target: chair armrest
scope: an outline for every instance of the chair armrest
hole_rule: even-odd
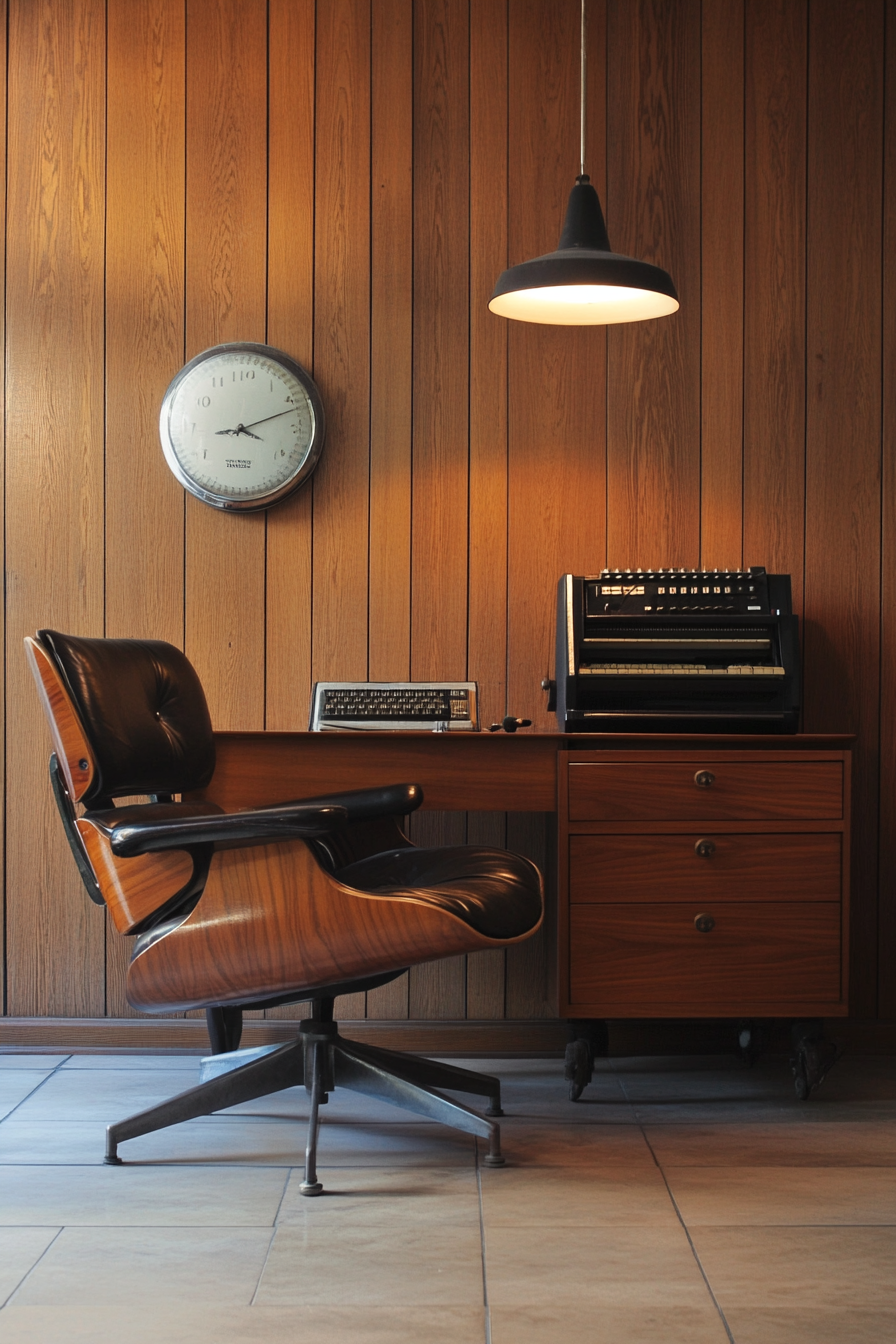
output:
[[[349,818],[348,809],[337,804],[304,802],[283,804],[236,813],[218,813],[201,816],[176,816],[148,821],[130,821],[112,828],[110,843],[113,853],[120,857],[130,857],[156,851],[193,845],[234,841],[274,842],[286,839],[322,836],[344,825]]]
[[[406,815],[418,809],[424,798],[422,786],[414,783],[403,783],[353,791],[342,792],[300,800],[303,804],[323,807],[338,806],[346,809],[348,822]]]

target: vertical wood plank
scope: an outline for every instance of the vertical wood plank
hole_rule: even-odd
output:
[[[284,350],[313,373],[314,215],[315,110],[314,106],[315,0],[269,0],[267,343]],[[294,730],[307,728],[311,686],[312,489],[308,485],[266,515],[265,727],[270,730]],[[265,1017],[295,1019],[309,1015],[306,1002],[265,1010]]]
[[[507,267],[507,40],[507,4],[470,5],[470,350],[468,677],[478,682],[480,720],[485,727],[507,714],[507,549],[508,543],[507,324],[490,314],[486,305],[498,275]],[[496,950],[467,957],[466,1015],[474,1019],[504,1017],[504,951]],[[502,846],[506,837],[506,816],[487,813],[468,816],[467,843]]]
[[[413,11],[412,0],[374,0],[371,9],[371,394],[370,458],[370,551],[368,589],[368,674],[371,680],[407,680],[410,673],[411,517],[411,415],[413,364]],[[366,994],[366,1017],[381,1020],[407,1019],[409,1011],[409,977],[408,973]]]
[[[486,306],[497,278],[507,265],[507,6],[494,4],[470,6],[470,266],[469,585],[469,634],[468,677],[478,682],[481,720],[486,725],[507,714],[507,375],[507,322],[494,318]]]
[[[314,106],[315,0],[271,0],[269,11],[267,342],[291,355],[313,373],[315,110]],[[267,514],[265,669],[266,679],[265,727],[272,730],[291,730],[307,728],[311,686],[312,489],[309,484]]]
[[[22,638],[41,625],[92,636],[103,633],[103,332],[105,3],[101,0],[75,0],[64,6],[19,0],[10,9],[6,312],[7,360],[7,437],[16,447],[7,460],[6,499],[7,689],[7,757],[15,766],[16,785],[7,816],[7,1009],[8,1013],[101,1016],[104,1010],[104,915],[87,897],[77,878],[52,800],[47,775],[49,738],[22,651]]]
[[[464,678],[467,662],[466,613],[467,586],[469,235],[469,37],[467,5],[460,0],[421,0],[416,7],[414,97],[414,278],[413,503],[412,536],[415,578],[412,602],[412,674],[415,679]]]
[[[507,321],[508,356],[509,512],[508,581],[508,707],[512,714],[531,718],[536,728],[556,728],[539,683],[553,673],[556,584],[562,572],[593,572],[605,563],[606,478],[605,474],[606,336],[603,328],[563,328]],[[509,7],[508,262],[515,264],[556,249],[569,195],[579,167],[579,6],[572,0],[534,0],[524,7]],[[589,81],[589,172],[600,193],[604,176],[603,136],[605,7],[602,0],[588,5]]]
[[[184,9],[182,0],[111,0],[107,8],[106,292],[106,634],[111,637],[164,639],[183,647],[184,491],[167,468],[159,445],[158,413],[167,385],[184,360]],[[135,1015],[124,994],[131,944],[109,927],[106,942],[106,1013],[112,1017]]]
[[[367,679],[370,399],[370,0],[336,0],[318,9],[317,39],[315,317],[315,370],[328,413],[328,441],[313,484],[313,680],[362,680]],[[337,1001],[337,1017],[361,1018],[365,1013],[364,995],[351,995]]]
[[[657,264],[670,271],[682,305],[673,317],[614,326],[608,335],[608,552],[613,566],[695,566],[699,556],[701,275],[700,270],[700,5],[694,0],[610,0],[608,32],[608,169],[607,218],[610,241],[617,252]]]
[[[744,455],[744,561],[791,575],[795,611],[803,611],[805,479],[805,266],[807,10],[803,0],[749,0],[746,11],[745,47],[747,64],[746,121],[745,265],[750,281],[745,294]]]
[[[413,7],[409,0],[375,0],[372,9],[371,90],[371,366],[369,619],[368,642],[370,680],[408,680],[410,664],[411,532],[411,417],[413,373]]]
[[[882,269],[883,5],[880,0],[853,3],[846,12],[830,0],[815,0],[809,11],[808,214],[807,238],[808,342],[805,678],[805,723],[808,730],[836,729],[859,733],[853,776],[852,1012],[861,1017],[876,1012],[877,822],[879,690]]]
[[[462,0],[420,0],[415,9],[414,54],[414,174],[413,445],[412,547],[414,570],[411,611],[411,674],[414,679],[465,678],[467,666],[469,443],[470,126],[469,119],[469,6]],[[409,987],[409,1016],[464,1016],[466,964],[462,957],[411,968]],[[452,814],[439,821],[433,813],[412,818],[415,838],[420,828],[442,825],[450,838],[438,843],[463,843],[465,818]]]
[[[0,2],[0,180],[3,184],[2,198],[3,214],[0,230],[0,280],[4,296],[6,292],[6,235],[7,131],[8,114],[7,7],[6,0]],[[3,871],[3,889],[0,893],[0,1015],[5,1011],[7,979],[6,930],[6,891],[4,858]],[[3,726],[4,745],[3,760],[0,764],[0,813],[5,821],[7,813],[5,732],[6,678],[6,657],[0,673],[0,722]],[[6,410],[5,380],[0,391],[0,465],[3,471],[2,510],[5,519],[6,475]],[[5,602],[0,617],[0,648],[6,650],[6,632],[7,618]],[[6,350],[5,304],[0,306],[0,349]]]
[[[186,273],[186,357],[217,343],[237,340],[264,341],[265,329],[267,109],[267,0],[190,0],[187,16]],[[263,514],[235,516],[205,506],[190,496],[187,501],[185,649],[203,681],[214,725],[220,729],[260,729],[264,723],[265,521]]]
[[[701,472],[701,566],[705,568],[741,568],[743,561],[743,432],[744,208],[744,0],[705,0],[702,10],[702,118],[701,207],[702,211]]]
[[[894,821],[894,800],[896,796],[896,621],[893,614],[896,609],[896,461],[885,445],[893,443],[896,432],[896,0],[887,0],[885,15],[886,34],[884,180],[883,236],[883,321],[882,344],[883,384],[882,433],[885,450],[882,457],[883,507],[881,621],[881,693],[879,827],[880,842],[878,975],[879,983],[877,1014],[884,1019],[896,1019],[896,905],[891,894],[896,888],[896,825]]]
[[[370,326],[369,187],[370,161],[370,17],[368,0],[338,0],[318,8],[316,142],[315,369],[328,413],[327,445],[313,483],[313,680],[367,679],[367,625],[369,473]]]

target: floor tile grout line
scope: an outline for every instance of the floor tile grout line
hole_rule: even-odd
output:
[[[63,1066],[65,1062],[71,1056],[67,1056],[63,1060],[50,1071],[46,1075],[37,1085],[33,1088],[5,1115],[0,1120],[0,1125],[8,1121],[25,1102],[30,1100],[44,1085],[50,1081]],[[26,1072],[25,1069],[20,1072]]]
[[[480,1237],[483,1293],[484,1323],[484,1344],[492,1344],[490,1312],[488,1292],[486,1245],[482,1191],[481,1166],[479,1159],[479,1148],[478,1139],[474,1138],[474,1155],[477,1190],[479,1209]]]
[[[58,1227],[55,1235],[51,1240],[37,1259],[30,1267],[12,1291],[0,1305],[0,1311],[4,1310],[12,1301],[59,1238],[64,1229],[64,1225]]]
[[[729,1325],[724,1312],[713,1290],[691,1235],[671,1188],[665,1172],[645,1131],[643,1123],[638,1119],[638,1125],[667,1191],[670,1201],[688,1242],[693,1257],[728,1338],[731,1344],[736,1344],[735,1337]],[[624,1094],[629,1099],[624,1080],[620,1077],[620,1085]]]
[[[271,1233],[268,1245],[255,1287],[249,1303],[250,1308],[255,1306],[259,1290],[266,1270],[278,1229],[278,1221],[286,1191],[294,1169],[290,1169],[289,1175],[284,1183],[284,1187],[271,1228]]]

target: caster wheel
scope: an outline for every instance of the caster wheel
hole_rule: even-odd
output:
[[[567,1044],[565,1056],[565,1065],[564,1076],[569,1082],[569,1100],[574,1102],[579,1099],[587,1083],[591,1081],[593,1066],[593,1055],[589,1042],[581,1037]]]
[[[838,1048],[825,1038],[822,1025],[818,1022],[801,1022],[793,1024],[792,1033],[794,1054],[790,1060],[796,1094],[799,1100],[805,1100],[813,1090],[819,1086],[839,1056]]]
[[[809,1097],[810,1088],[806,1072],[805,1061],[801,1056],[799,1059],[792,1061],[792,1069],[794,1081],[794,1089],[798,1100],[805,1100]]]

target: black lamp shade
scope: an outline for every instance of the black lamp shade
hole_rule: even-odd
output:
[[[612,252],[598,197],[586,174],[581,175],[572,189],[558,250],[508,269],[500,276],[488,306],[495,314],[518,320],[563,325],[597,325],[644,320],[674,313],[680,306],[672,279],[664,269]]]

